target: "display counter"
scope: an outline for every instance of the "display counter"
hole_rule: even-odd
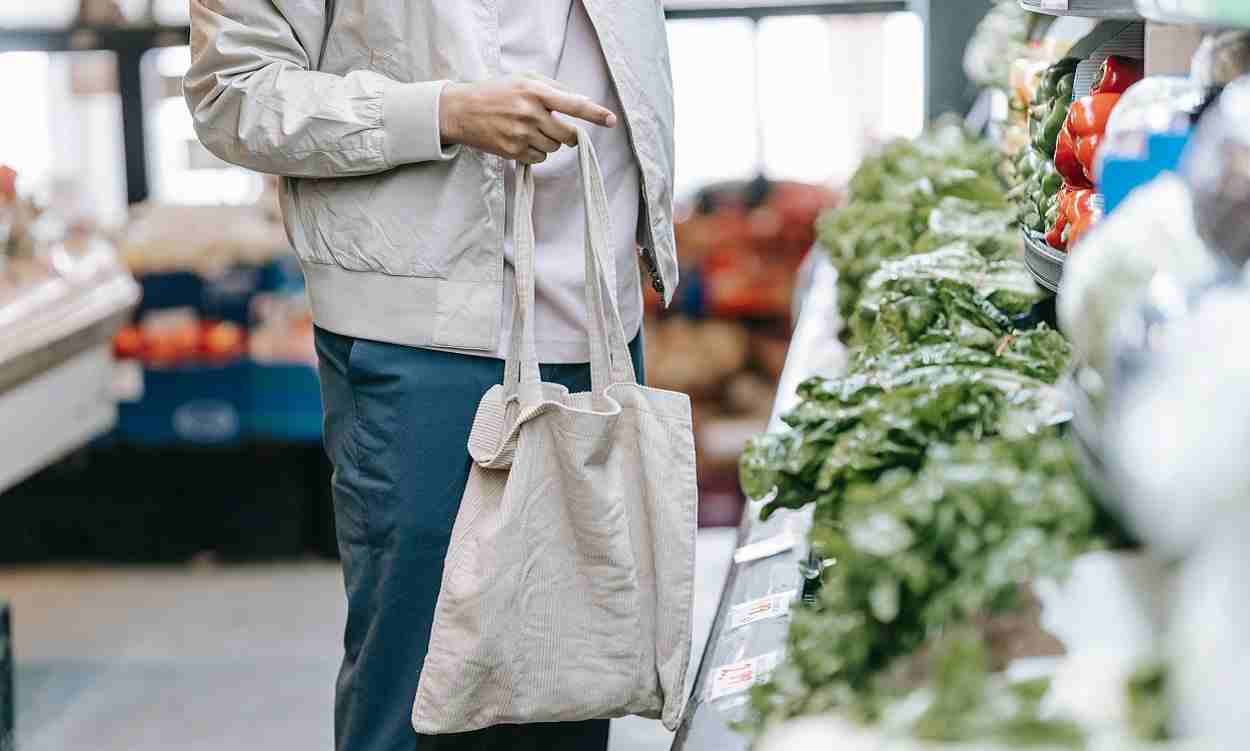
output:
[[[737,545],[706,647],[701,659],[688,706],[672,747],[676,751],[734,751],[747,748],[748,740],[730,727],[744,716],[750,687],[765,681],[782,656],[789,626],[789,605],[802,595],[811,507],[799,511],[781,510],[763,521],[758,518],[764,499],[751,499],[746,506],[738,532]],[[833,376],[845,367],[845,351],[837,338],[836,274],[825,253],[817,249],[810,253],[801,271],[796,300],[798,307],[797,323],[773,407],[769,431],[782,428],[781,416],[795,405],[797,385],[811,376]]]

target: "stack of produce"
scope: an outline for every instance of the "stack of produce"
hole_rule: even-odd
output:
[[[1111,526],[1079,485],[1069,449],[1050,426],[1063,417],[1053,384],[1067,368],[1071,350],[1065,338],[1048,327],[1019,328],[1042,295],[1004,237],[1011,219],[993,169],[992,149],[944,126],[911,145],[894,144],[855,175],[849,206],[824,220],[821,233],[840,272],[839,286],[851,356],[846,376],[803,383],[798,406],[783,418],[790,429],[754,438],[740,461],[742,485],[750,496],[769,499],[762,513],[814,504],[811,549],[825,564],[817,596],[795,609],[784,663],[752,696],[756,730],[800,715],[833,712],[871,723],[899,724],[896,709],[917,698],[922,708],[903,721],[903,732],[939,740],[993,739],[1075,746],[1083,740],[1079,727],[1040,712],[1045,680],[1012,685],[997,672],[1019,655],[1056,655],[1061,646],[1038,627],[1031,580],[1061,572],[1076,555],[1116,542]],[[953,199],[966,220],[935,233],[934,220]],[[851,220],[877,217],[872,227]]]
[[[1095,163],[1108,120],[1124,91],[1143,77],[1142,61],[1112,55],[1105,60],[1089,95],[1082,97],[1073,103],[1063,122],[1054,151],[1054,167],[1062,177],[1063,185],[1057,200],[1057,210],[1053,220],[1048,216],[1047,244],[1059,250],[1068,250],[1101,218],[1102,213],[1094,201]]]
[[[197,365],[221,365],[241,359],[247,352],[247,336],[245,330],[237,324],[227,321],[200,320],[190,308],[149,312],[138,324],[125,326],[115,335],[113,342],[114,356],[120,360],[137,360],[150,368],[170,368]]]
[[[896,141],[886,146],[878,155],[868,158],[851,179],[847,204],[822,216],[817,225],[818,240],[827,249],[837,270],[840,312],[847,318],[854,312],[858,293],[864,281],[889,259],[909,255],[918,249],[935,249],[944,243],[963,238],[987,258],[1007,258],[1019,253],[1019,239],[1011,229],[1013,218],[1000,184],[993,174],[1000,157],[990,144],[970,138],[958,123],[944,122],[915,141]]]
[[[1057,197],[1063,181],[1055,166],[1056,146],[1071,104],[1077,59],[1066,58],[1049,67],[1041,74],[1029,108],[1030,144],[1019,152],[1014,161],[1016,186],[1010,194],[1019,210],[1019,221],[1022,226],[1037,232],[1044,232],[1050,225],[1046,217],[1057,215]]]
[[[813,226],[817,215],[837,203],[836,193],[824,187],[793,181],[756,181],[709,187],[702,192],[698,210],[677,221],[675,231],[683,262],[696,269],[702,309],[710,316],[729,319],[784,319],[789,316],[797,269],[815,240]],[[660,307],[657,295],[647,296],[653,309]]]

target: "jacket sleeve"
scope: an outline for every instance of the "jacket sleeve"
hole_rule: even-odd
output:
[[[456,150],[441,147],[438,106],[445,81],[399,82],[372,71],[358,70],[342,76],[316,71],[313,55],[319,55],[326,33],[325,0],[190,0],[192,62],[183,86],[198,138],[212,153],[229,162],[262,172],[293,177],[334,177],[378,173],[404,164],[452,158]]]

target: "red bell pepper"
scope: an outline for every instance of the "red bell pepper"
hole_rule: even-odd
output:
[[[1088,184],[1092,185],[1095,181],[1094,169],[1097,155],[1103,136],[1096,134],[1080,139],[1077,146],[1076,155]]]
[[[1102,93],[1122,93],[1144,77],[1143,61],[1136,59],[1113,55],[1107,58],[1102,65],[1090,93],[1096,95]]]
[[[1046,236],[1047,244],[1060,251],[1068,251],[1080,235],[1087,231],[1100,217],[1100,213],[1096,209],[1093,202],[1095,191],[1089,188],[1075,189],[1066,185],[1059,194],[1059,207],[1057,220]]]
[[[1075,139],[1095,134],[1100,135],[1104,133],[1109,118],[1121,95],[1117,93],[1102,93],[1082,97],[1074,102],[1070,109],[1065,127],[1071,129],[1072,135]]]
[[[1066,231],[1069,221],[1068,216],[1072,200],[1076,191],[1069,185],[1065,185],[1058,195],[1058,209],[1055,223],[1045,236],[1045,240],[1049,246],[1061,251],[1066,250]]]
[[[1101,140],[1111,113],[1118,102],[1121,95],[1117,93],[1104,93],[1083,97],[1074,102],[1070,110],[1064,129],[1069,132],[1074,146],[1077,160],[1080,164],[1087,184],[1093,185],[1096,159]]]
[[[1095,191],[1091,190],[1083,190],[1074,195],[1069,208],[1069,225],[1066,240],[1067,249],[1070,253],[1076,246],[1082,236],[1096,223],[1101,219],[1102,213],[1094,204]]]
[[[1075,142],[1070,131],[1065,127],[1061,132],[1057,142],[1054,160],[1055,169],[1063,178],[1067,185],[1078,188],[1092,187],[1092,183],[1087,178],[1077,153]]]

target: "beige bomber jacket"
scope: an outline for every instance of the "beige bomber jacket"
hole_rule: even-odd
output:
[[[336,333],[408,345],[494,350],[501,322],[505,201],[502,159],[469,148],[442,148],[437,126],[439,97],[446,82],[480,80],[499,75],[498,4],[492,0],[190,0],[192,64],[183,85],[198,137],[210,151],[229,162],[282,177],[281,202],[288,235],[302,263],[315,322]],[[637,240],[654,285],[670,300],[678,279],[672,224],[673,100],[664,18],[660,0],[582,0],[598,35],[623,108],[623,120],[640,167],[644,192]]]

